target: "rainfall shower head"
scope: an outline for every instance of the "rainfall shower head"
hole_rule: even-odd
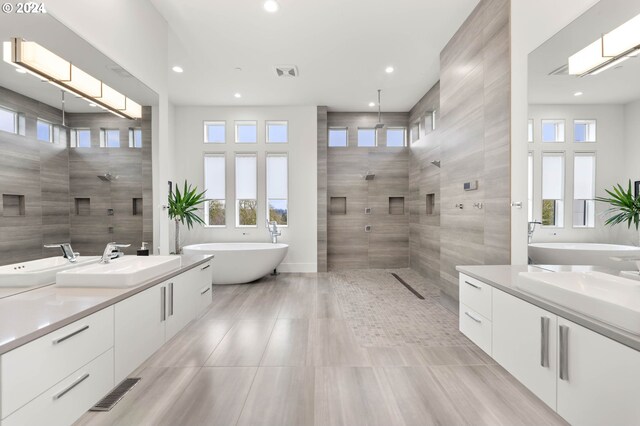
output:
[[[111,173],[107,173],[103,175],[98,175],[97,177],[101,180],[105,182],[111,182],[118,179],[118,176],[116,175],[112,175]]]
[[[433,161],[431,161],[431,165],[432,164],[439,168],[441,167],[441,162],[437,160]]]
[[[368,181],[374,180],[375,176],[375,174],[369,171],[367,171],[364,177],[365,180]]]

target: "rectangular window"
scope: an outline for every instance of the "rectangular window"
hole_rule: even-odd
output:
[[[288,226],[288,159],[287,154],[267,154],[266,160],[267,190],[267,219],[270,221],[276,221],[278,225],[284,226]]]
[[[257,121],[235,121],[235,143],[257,143]]]
[[[596,142],[596,120],[574,120],[574,142]]]
[[[541,120],[542,130],[542,142],[565,142],[565,120]]]
[[[387,135],[387,147],[402,147],[406,146],[406,128],[387,128],[386,137]]]
[[[358,128],[358,138],[357,147],[376,147],[376,130],[372,128]]]
[[[329,128],[328,135],[328,147],[348,147],[348,132],[347,128]]]
[[[574,160],[574,181],[573,188],[574,192],[573,201],[573,226],[580,228],[591,228],[595,227],[595,200],[596,157],[594,153],[575,153]]]
[[[91,148],[91,138],[90,129],[70,129],[70,147],[79,148]]]
[[[419,140],[420,134],[420,127],[418,122],[417,122],[412,125],[411,124],[410,133],[410,139],[411,143],[413,143]]]
[[[141,128],[129,128],[129,147],[132,148],[142,148],[142,132]]]
[[[100,147],[113,148],[120,148],[120,131],[117,129],[100,129]]]
[[[241,227],[255,227],[257,224],[257,158],[256,154],[236,154],[235,161],[236,209],[236,226]]]
[[[206,194],[205,195],[208,200],[205,204],[205,222],[207,226],[226,226],[226,185],[225,154],[205,154],[204,161],[204,178]]]
[[[533,203],[534,181],[534,174],[533,169],[534,163],[533,152],[529,152],[528,155],[528,220],[529,222],[533,221]]]
[[[533,119],[529,119],[528,122],[528,137],[527,139],[529,143],[533,143],[534,141],[534,121]]]
[[[542,225],[552,227],[564,227],[564,181],[565,177],[564,166],[565,158],[563,153],[542,153]]]
[[[266,143],[288,143],[288,121],[266,121]]]
[[[43,120],[37,119],[37,140],[52,143],[53,141],[53,128],[52,124]]]
[[[18,134],[18,128],[17,113],[13,112],[13,111],[2,108],[0,108],[0,130],[11,133]]]
[[[226,143],[226,121],[204,121],[204,143]]]

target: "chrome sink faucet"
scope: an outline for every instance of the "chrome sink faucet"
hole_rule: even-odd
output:
[[[74,252],[70,244],[71,243],[58,243],[54,244],[46,244],[42,247],[47,248],[57,248],[61,249],[63,253],[63,257],[67,259],[71,263],[77,262],[79,254],[78,252]]]
[[[532,242],[533,235],[535,231],[536,225],[541,225],[543,224],[539,221],[531,221],[529,222],[528,223],[528,244],[531,244]]]
[[[109,242],[106,246],[100,261],[100,263],[110,263],[111,259],[123,256],[124,254],[118,249],[123,248],[130,247],[130,244],[119,244],[115,242]],[[114,257],[114,251],[117,252]]]
[[[269,232],[271,236],[271,240],[273,244],[277,244],[277,237],[281,236],[281,231],[278,230],[277,222],[275,221],[270,221],[272,222],[267,221],[267,224]]]

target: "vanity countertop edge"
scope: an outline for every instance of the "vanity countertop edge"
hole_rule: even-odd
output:
[[[181,267],[137,286],[128,288],[85,288],[81,287],[63,288],[50,285],[21,293],[0,300],[0,355],[6,353],[90,315],[126,299],[174,277],[197,267],[211,260],[213,255],[181,255]],[[47,305],[64,298],[87,298],[84,306],[70,307],[67,312],[54,312],[50,315],[54,317],[46,326],[36,324],[43,319],[34,318],[20,318],[20,312],[13,308],[25,301],[30,303],[30,313],[38,309],[38,304],[42,305],[42,311],[47,313]],[[22,328],[16,332],[16,322]]]
[[[470,266],[463,265],[455,267],[457,271],[486,283],[495,288],[561,317],[566,319],[640,352],[640,336],[626,331],[565,307],[531,295],[519,289],[515,285],[519,272],[529,272],[552,273],[557,271],[578,270],[598,270],[604,272],[611,272],[603,268],[593,267],[576,267],[545,265],[476,265]]]

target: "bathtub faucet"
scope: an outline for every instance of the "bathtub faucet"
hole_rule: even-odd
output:
[[[267,221],[267,224],[269,232],[271,236],[271,240],[273,244],[277,244],[277,237],[281,236],[281,231],[278,230],[277,222],[275,221],[270,221],[272,222]]]
[[[533,235],[534,234],[536,225],[541,225],[543,224],[539,221],[532,221],[528,222],[528,244],[531,244]]]

